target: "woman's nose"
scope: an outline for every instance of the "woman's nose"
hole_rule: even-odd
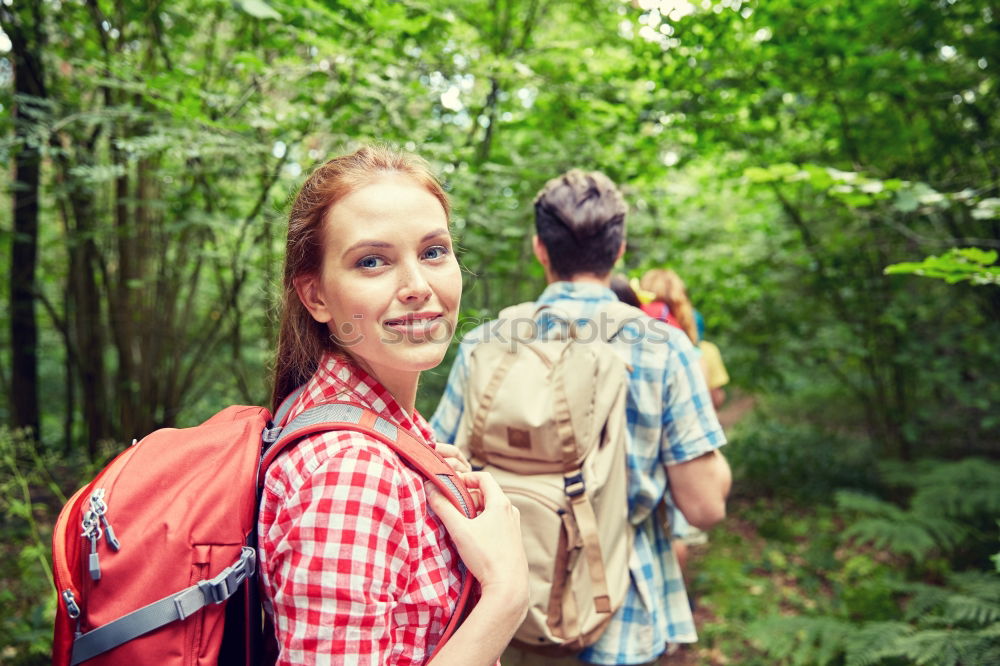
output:
[[[429,283],[423,274],[419,266],[406,266],[400,277],[400,285],[398,293],[398,298],[404,302],[420,302],[428,300],[431,294],[431,289]]]

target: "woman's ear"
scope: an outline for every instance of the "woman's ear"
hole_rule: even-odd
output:
[[[301,275],[293,279],[293,284],[300,301],[318,323],[327,323],[332,320],[332,316],[320,285],[319,277],[314,275]]]

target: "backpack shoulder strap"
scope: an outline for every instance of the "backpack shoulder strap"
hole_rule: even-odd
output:
[[[609,330],[605,340],[609,342],[618,335],[624,326],[647,315],[640,309],[619,301],[613,301],[602,305],[598,311],[608,317],[612,325]],[[505,308],[499,312],[498,317],[506,326],[510,326],[518,320],[523,319],[535,319],[542,311],[549,311],[555,316],[568,322],[572,325],[574,320],[557,307],[546,305],[539,305],[535,302],[526,302]]]
[[[530,301],[506,307],[499,312],[497,318],[500,319],[533,318],[536,313],[540,308],[535,302]]]
[[[408,464],[441,491],[465,516],[473,519],[476,515],[475,505],[463,481],[439,453],[419,440],[410,433],[381,417],[371,410],[353,402],[331,402],[307,409],[282,428],[275,442],[263,456],[258,474],[258,487],[262,488],[265,471],[282,451],[308,435],[337,430],[350,430],[364,434],[386,445]],[[462,587],[455,611],[435,649],[435,653],[450,637],[471,608],[473,580],[467,568],[463,572]]]
[[[379,441],[389,447],[407,463],[438,488],[468,517],[474,517],[474,505],[465,486],[442,456],[408,432],[356,403],[338,401],[319,405],[306,410],[283,427],[280,435],[264,456],[261,464],[262,470],[266,470],[278,455],[290,445],[311,434],[336,430],[350,430],[362,433]]]
[[[298,397],[304,392],[307,384],[303,384],[285,398],[277,410],[272,420],[273,424],[277,426],[281,426]]]
[[[622,302],[617,301],[610,302],[603,306],[600,311],[609,318],[612,325],[609,329],[610,333],[607,337],[608,342],[612,341],[621,331],[626,325],[634,321],[639,321],[648,316],[642,310]]]

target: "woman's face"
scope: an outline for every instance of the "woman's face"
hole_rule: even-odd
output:
[[[443,358],[455,328],[461,293],[461,273],[453,251],[446,215],[438,199],[411,177],[403,174],[385,174],[340,200],[329,210],[325,221],[322,269],[320,276],[304,276],[295,282],[300,297],[316,320],[327,324],[337,342],[386,386],[406,375],[435,367]]]

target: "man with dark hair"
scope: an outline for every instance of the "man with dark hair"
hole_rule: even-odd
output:
[[[503,657],[504,666],[588,663],[615,665],[656,663],[670,644],[695,642],[697,637],[681,573],[657,510],[667,496],[697,528],[707,529],[725,517],[725,502],[732,481],[729,466],[719,449],[726,441],[712,406],[696,351],[684,332],[641,314],[622,327],[610,344],[628,365],[626,411],[629,520],[634,527],[634,551],[630,563],[631,583],[625,599],[598,640],[574,658],[540,657],[511,646]],[[578,325],[599,322],[602,314],[617,298],[609,287],[612,268],[625,250],[626,205],[616,185],[602,173],[573,170],[548,182],[536,198],[534,252],[550,284],[535,302],[571,317]],[[451,371],[445,393],[431,422],[439,442],[455,442],[463,423],[475,415],[466,413],[464,397],[469,384],[470,354],[491,330],[485,324],[465,336]]]
[[[624,251],[624,236],[627,207],[619,191],[605,175],[599,172],[585,172],[574,169],[559,177],[549,181],[535,199],[535,226],[534,249],[551,281],[568,280],[577,275],[603,276],[608,273]]]

